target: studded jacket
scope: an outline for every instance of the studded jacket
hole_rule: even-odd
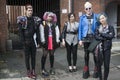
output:
[[[36,41],[37,43],[38,45],[40,42],[40,38],[39,25],[41,21],[42,20],[38,17],[34,16],[30,17],[22,16],[18,16],[17,18],[17,22],[19,30],[21,40],[25,45],[34,44],[35,44]],[[34,37],[35,33],[37,38],[36,39],[36,40],[35,42]]]

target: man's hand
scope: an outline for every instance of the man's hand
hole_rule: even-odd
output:
[[[83,46],[83,41],[79,41],[79,45],[82,46]]]

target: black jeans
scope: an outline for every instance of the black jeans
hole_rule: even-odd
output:
[[[72,65],[71,61],[71,57],[74,57],[73,58],[73,66],[76,66],[77,60],[77,50],[78,44],[74,45],[73,44],[69,45],[66,41],[66,44],[67,56],[68,65],[71,66]],[[73,55],[74,56],[72,56],[72,55]]]
[[[85,54],[84,57],[85,62],[85,66],[89,66],[89,53],[90,53],[88,49],[88,48],[90,44],[90,42],[84,42],[84,50]],[[95,53],[93,53],[94,61],[96,67],[97,65],[97,61],[96,60]]]
[[[43,54],[41,60],[41,69],[44,70],[45,68],[46,59],[49,52],[50,65],[50,68],[53,68],[54,66],[54,54],[55,50],[48,50],[44,48],[43,49]]]
[[[102,80],[102,72],[101,67],[104,62],[104,80],[107,80],[109,72],[109,67],[110,69],[109,65],[110,67],[110,62],[111,50],[109,49],[105,49],[107,50],[103,50],[101,53],[99,50],[98,57],[98,61],[97,59],[98,63],[98,69],[99,75],[99,79]]]
[[[30,70],[30,57],[31,59],[31,64],[32,70],[35,70],[35,66],[36,58],[36,48],[35,44],[28,44],[24,46],[25,58],[25,62],[27,70]]]

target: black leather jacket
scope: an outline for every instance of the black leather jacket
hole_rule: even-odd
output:
[[[24,17],[26,16],[22,17],[26,20],[22,21],[24,19],[19,18],[18,21],[19,19],[18,24],[18,26],[21,40],[24,46],[25,45],[36,44],[34,42],[34,38],[33,37],[36,32],[37,39],[36,40],[39,45],[40,41],[39,26],[38,28],[39,24],[35,23],[37,22],[35,18],[33,17]]]
[[[104,50],[109,49],[111,49],[112,45],[112,39],[114,38],[115,34],[113,26],[108,26],[108,28],[107,32],[102,32],[102,34],[99,30],[100,26],[98,28],[97,26],[95,33],[95,37],[97,40],[101,40],[103,45]]]

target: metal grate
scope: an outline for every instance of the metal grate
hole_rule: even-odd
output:
[[[21,0],[23,1],[19,0],[6,0],[7,4],[7,7],[6,7],[8,14],[8,18],[10,26],[9,26],[13,33],[15,32],[16,28],[16,17],[21,15],[25,15],[25,11],[24,8],[25,4],[26,4],[30,3],[33,7],[33,15],[39,16],[41,19],[42,17],[44,13],[44,12],[49,11],[55,12],[57,16],[58,20],[58,24],[60,25],[60,0]]]

